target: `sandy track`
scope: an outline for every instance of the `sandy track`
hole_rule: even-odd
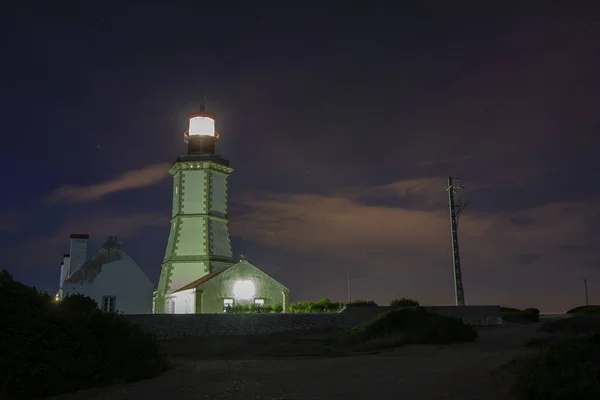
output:
[[[536,325],[506,326],[481,330],[477,343],[447,346],[409,346],[381,354],[334,358],[247,360],[207,360],[201,361],[185,360],[175,361],[176,367],[155,379],[53,397],[57,400],[138,399],[151,400],[184,399],[246,399],[250,400],[287,399],[341,400],[360,399],[376,400],[399,399],[458,399],[462,400],[481,399],[490,400],[511,399],[509,388],[513,377],[500,367],[512,358],[525,351],[522,347],[528,339],[536,335]]]

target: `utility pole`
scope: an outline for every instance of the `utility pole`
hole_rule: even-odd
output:
[[[582,280],[584,281],[585,296],[586,306],[589,306],[588,292],[587,283],[587,279]]]
[[[347,276],[348,294],[348,303],[352,302],[351,301],[351,278],[349,273]]]
[[[450,215],[453,262],[455,296],[456,306],[465,306],[465,299],[462,280],[462,274],[461,270],[457,228],[458,226],[458,218],[462,210],[466,207],[467,203],[460,202],[456,205],[455,202],[454,193],[463,189],[462,186],[453,184],[453,178],[449,175],[448,180],[449,209]]]

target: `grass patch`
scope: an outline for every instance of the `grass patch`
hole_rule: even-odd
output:
[[[540,313],[538,309],[532,308],[521,310],[513,308],[501,307],[501,316],[504,321],[518,323],[535,323],[539,322],[539,315]]]
[[[442,344],[466,342],[474,341],[478,336],[476,330],[471,326],[458,319],[427,312],[423,307],[392,311],[382,314],[372,321],[364,323],[357,327],[346,330],[332,337],[332,342],[339,346],[343,346],[353,349],[362,349],[372,347],[378,348],[395,347],[405,344]]]
[[[538,329],[538,331],[556,334],[567,334],[571,335],[586,334],[591,334],[599,330],[600,330],[600,317],[596,316],[582,316],[578,315],[573,317],[554,320],[543,323]]]
[[[600,305],[591,305],[589,306],[582,306],[576,307],[567,311],[566,313],[568,314],[577,315],[600,315]]]
[[[546,347],[533,356],[514,360],[509,367],[518,374],[513,390],[516,396],[521,399],[534,400],[557,400],[600,399],[600,332],[586,337],[574,337],[562,338],[557,342]]]

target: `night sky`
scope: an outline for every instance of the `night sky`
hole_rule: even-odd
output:
[[[353,297],[385,303],[396,297],[413,297],[425,304],[453,304],[454,296],[446,183],[448,175],[459,177],[469,204],[460,219],[459,229],[466,304],[498,304],[560,312],[585,302],[583,280],[587,278],[591,303],[600,303],[600,217],[597,156],[600,143],[600,9],[591,2],[562,2],[572,6],[535,8],[511,2],[486,3],[421,2],[389,8],[363,2],[350,6],[314,7],[311,2],[155,2],[151,5],[125,1],[114,7],[108,2],[17,2],[2,11],[1,113],[3,189],[0,199],[0,243],[4,265],[19,281],[53,292],[58,289],[61,255],[69,250],[69,233],[91,233],[90,254],[110,235],[118,236],[129,253],[156,283],[168,238],[172,182],[167,170],[176,157],[187,152],[183,137],[188,115],[205,102],[209,111],[217,115],[218,151],[236,168],[230,179],[230,225],[234,250],[290,288],[292,300],[346,299],[347,273],[353,276]]]

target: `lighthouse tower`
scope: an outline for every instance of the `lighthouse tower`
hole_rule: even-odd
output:
[[[166,308],[166,297],[171,293],[211,273],[224,270],[235,264],[233,257],[228,226],[228,178],[233,169],[229,167],[229,161],[214,153],[219,136],[215,129],[216,117],[206,112],[203,105],[200,111],[189,116],[189,128],[184,133],[184,140],[188,145],[187,154],[178,157],[169,171],[173,178],[173,192],[172,217],[169,237],[154,303],[154,313],[170,312]]]

